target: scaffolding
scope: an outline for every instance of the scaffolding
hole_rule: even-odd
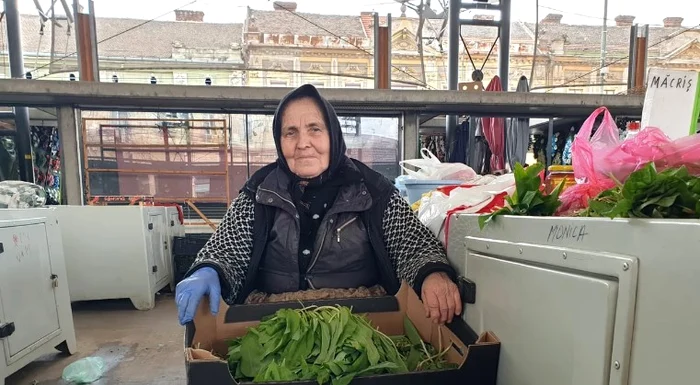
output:
[[[131,201],[139,197],[153,197],[153,201],[161,203],[212,202],[228,204],[231,200],[229,177],[229,150],[228,125],[226,119],[135,118],[113,118],[91,117],[82,119],[82,135],[86,201],[110,202],[103,197],[124,197]]]

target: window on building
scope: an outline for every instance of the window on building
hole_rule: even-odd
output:
[[[568,93],[581,94],[583,93],[583,88],[570,88]]]
[[[359,89],[363,88],[361,82],[345,82],[344,85],[345,88],[350,88]]]
[[[118,83],[119,81],[119,79],[117,75],[115,74],[113,74],[112,77],[112,82],[114,83]]]
[[[606,89],[604,90],[605,94],[612,95],[613,95],[617,92],[613,89]]]
[[[268,85],[272,87],[286,87],[288,86],[288,82],[285,80],[268,80]]]

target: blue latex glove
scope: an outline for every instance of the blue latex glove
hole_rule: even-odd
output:
[[[176,288],[175,298],[178,309],[179,324],[184,325],[193,320],[195,314],[201,300],[204,295],[209,295],[210,310],[213,315],[218,314],[221,297],[221,289],[218,274],[212,267],[204,267],[195,271],[193,274],[179,282]]]

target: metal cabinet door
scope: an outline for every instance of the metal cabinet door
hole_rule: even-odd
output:
[[[8,365],[20,358],[31,350],[31,346],[52,338],[60,332],[58,315],[45,223],[6,227],[0,222],[0,242],[2,246],[0,254],[0,324],[13,322],[15,327],[15,332],[3,340],[6,361]],[[58,283],[65,282],[66,277],[56,277]]]
[[[164,233],[164,215],[161,213],[150,213],[148,217],[149,223],[150,246],[155,265],[155,278],[157,283],[165,279],[168,275],[165,248],[166,247]]]
[[[466,277],[477,284],[476,303],[466,308],[466,321],[478,331],[491,330],[503,341],[498,377],[498,385],[607,385],[610,381],[613,333],[618,299],[618,283],[614,278],[563,271],[544,266],[503,258],[498,255],[470,251],[466,258]]]

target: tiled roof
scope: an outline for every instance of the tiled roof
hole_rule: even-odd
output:
[[[324,15],[277,10],[273,11],[250,10],[249,18],[246,22],[248,31],[275,34],[283,34],[313,36],[329,36],[336,35],[342,37],[366,37],[361,21],[359,16],[328,15]]]
[[[242,24],[222,24],[193,22],[153,21],[101,17],[96,20],[97,41],[113,36],[119,35],[98,45],[100,56],[109,57],[148,58],[163,59],[172,57],[173,46],[178,44],[182,48],[223,50],[240,47],[242,40]],[[22,15],[22,40],[25,54],[49,53],[51,46],[51,22],[46,22],[43,36],[40,35],[40,23],[38,15]],[[75,52],[75,29],[71,30],[70,37],[66,32],[66,20],[58,21],[64,28],[56,28],[57,37],[55,46],[58,57]],[[5,50],[6,39],[1,39],[0,43]],[[2,30],[5,35],[5,26],[3,21]],[[26,63],[26,67],[31,67],[33,63]]]
[[[599,55],[600,50],[602,27],[600,26],[557,24],[539,24],[539,41],[544,47],[555,41],[564,41],[565,52],[590,52]],[[609,51],[627,54],[630,40],[630,27],[608,26],[607,35],[607,46]],[[649,34],[649,46],[685,30],[685,28],[650,27]],[[665,52],[672,47],[678,47],[692,40],[682,34],[668,40],[668,44],[659,44],[656,50],[650,48],[651,51],[659,51]],[[526,27],[534,31],[535,25],[531,23],[523,23]]]

